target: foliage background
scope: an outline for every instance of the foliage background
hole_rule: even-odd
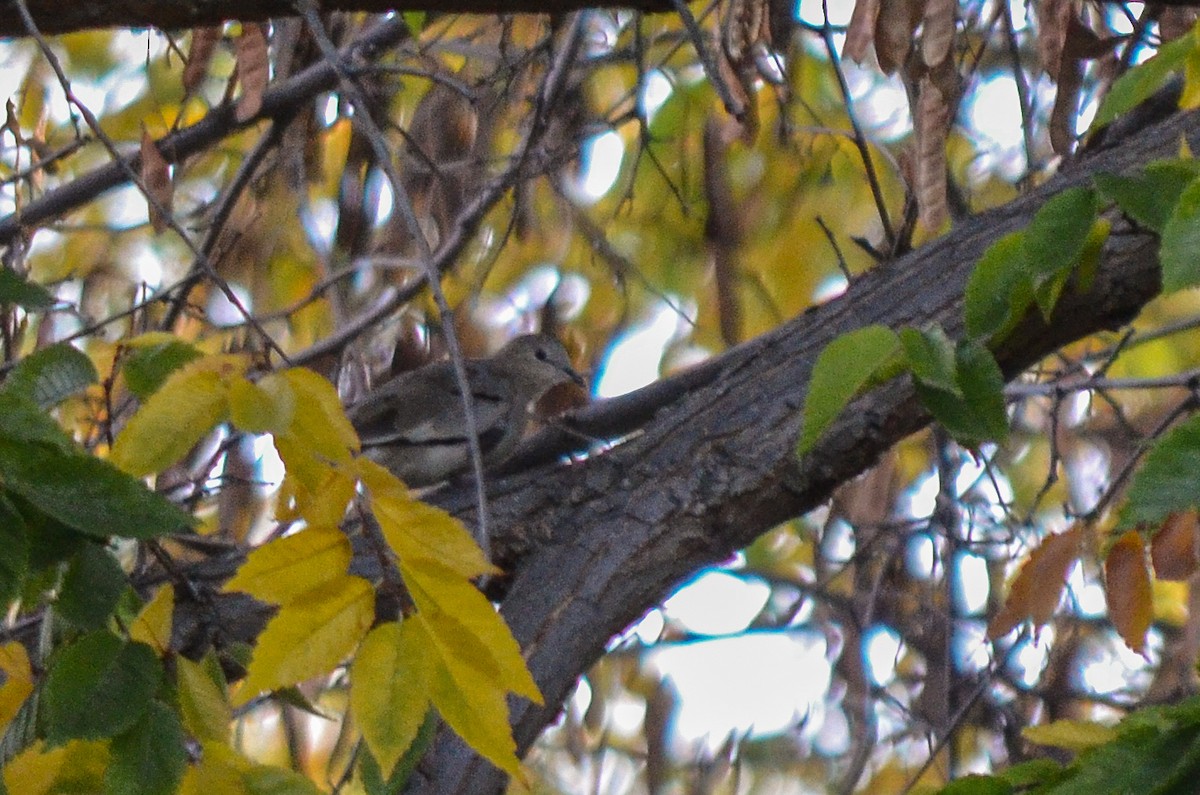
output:
[[[951,3],[949,60],[922,65],[936,3],[881,3],[878,26],[844,27],[793,9],[733,2],[692,6],[709,72],[679,15],[600,11],[565,18],[525,15],[481,18],[408,11],[385,49],[358,63],[354,78],[382,138],[351,122],[366,111],[349,89],[288,93],[289,79],[323,63],[320,43],[298,18],[187,31],[96,30],[2,44],[10,88],[3,149],[6,266],[54,293],[53,311],[28,312],[5,303],[5,369],[58,342],[71,342],[95,367],[96,383],[55,393],[55,419],[88,449],[103,458],[143,394],[127,342],[138,334],[165,329],[203,353],[245,352],[258,370],[303,363],[336,380],[343,399],[354,399],[374,373],[421,358],[421,339],[443,344],[437,300],[421,287],[423,253],[381,164],[393,165],[427,239],[463,350],[476,355],[535,325],[561,330],[583,367],[603,374],[613,343],[663,317],[670,321],[663,374],[772,330],[862,273],[1042,181],[1076,150],[1088,116],[1117,74],[1188,30],[1189,11],[1046,3]],[[685,743],[672,730],[672,689],[653,662],[654,650],[696,644],[705,634],[669,615],[618,641],[531,756],[533,786],[550,791],[802,791],[829,783],[843,791],[903,791],[1045,754],[1020,729],[1064,718],[1092,722],[1193,693],[1198,634],[1188,585],[1158,579],[1134,611],[1151,621],[1141,656],[1129,654],[1100,597],[1112,515],[1143,445],[1191,408],[1196,345],[1196,295],[1182,291],[1151,304],[1130,327],[1070,344],[1009,389],[1010,439],[969,453],[938,429],[909,437],[823,509],[765,534],[728,567],[730,575],[769,593],[745,631],[805,639],[824,654],[831,683],[821,699],[782,733]],[[157,490],[188,507],[214,546],[247,548],[278,532],[279,494],[267,445],[250,435],[219,433],[155,479]],[[234,746],[258,762],[293,768],[325,788],[336,786],[350,762],[350,730],[286,704],[265,703],[238,717]],[[1049,536],[1081,525],[1081,563],[1029,581],[1030,613],[1057,605],[1060,579],[1069,571],[1067,599],[1045,627],[987,640],[1017,566]],[[995,80],[1014,81],[1022,151],[999,158],[964,114]],[[26,639],[65,570],[55,561],[27,585],[6,637]],[[124,541],[111,549],[140,597],[148,598],[171,566]],[[599,197],[581,189],[598,135],[619,137],[623,152],[614,184]],[[88,189],[89,174],[114,172],[112,150],[141,152],[137,188]],[[304,696],[326,714],[345,712],[344,675],[307,684]],[[934,65],[950,86],[945,130],[919,101]],[[378,21],[352,12],[322,19],[335,44],[348,44]],[[1194,516],[1179,515],[1178,567],[1171,579],[1192,577]],[[171,134],[204,123],[225,130],[178,154]],[[200,565],[214,548],[166,550],[174,566]],[[877,671],[859,652],[894,647],[893,664]],[[863,67],[838,57],[857,32]],[[75,184],[81,198],[37,215]],[[256,34],[270,37],[265,58],[248,43]],[[203,39],[215,44],[209,61],[195,54]],[[179,363],[167,346],[162,370]]]

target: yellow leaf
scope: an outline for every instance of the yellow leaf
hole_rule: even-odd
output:
[[[279,433],[287,429],[291,422],[294,409],[294,393],[289,389],[267,389],[244,378],[233,380],[230,386],[229,401],[231,422],[238,428],[251,433]],[[278,386],[280,382],[276,380],[273,385]]]
[[[358,481],[340,469],[334,468],[325,470],[322,480],[315,492],[296,495],[299,514],[311,525],[337,526],[344,518],[347,507],[356,494]]]
[[[199,664],[180,655],[176,661],[176,682],[180,712],[185,729],[195,738],[202,741],[211,740],[223,743],[228,741],[232,716],[222,674],[211,656]]]
[[[328,381],[310,370],[299,368],[291,368],[278,375],[286,380],[296,395],[296,408],[290,430],[299,437],[306,440],[313,450],[329,461],[340,463],[349,463],[351,451],[357,452],[359,448],[358,438],[350,422],[346,417],[336,391]]]
[[[10,761],[3,769],[3,782],[9,793],[24,795],[56,795],[64,793],[101,791],[109,754],[107,742],[72,740],[62,746],[47,750],[43,741],[38,740]]]
[[[381,466],[364,458],[355,461],[357,471],[370,492],[372,510],[389,545],[405,566],[424,560],[434,561],[465,578],[471,578],[484,574],[497,574],[501,571],[488,561],[466,528],[446,512],[413,498],[401,481]]]
[[[239,707],[261,692],[295,684],[330,671],[350,654],[369,628],[374,618],[374,593],[369,582],[359,577],[344,576],[313,589],[289,602],[268,623],[258,640],[244,679],[232,702]]]
[[[269,542],[251,552],[236,573],[225,585],[223,590],[245,592],[264,602],[285,605],[317,587],[344,578],[352,556],[351,543],[341,531],[328,527],[310,527],[295,534]]]
[[[226,418],[228,410],[229,377],[239,374],[246,364],[239,357],[215,356],[194,361],[174,372],[137,412],[115,440],[110,457],[113,463],[130,474],[140,476],[161,471],[181,458],[215,426]]]
[[[1025,739],[1035,744],[1061,748],[1078,752],[1101,745],[1114,739],[1117,735],[1115,729],[1095,722],[1070,720],[1057,720],[1048,724],[1026,727],[1020,732]]]
[[[262,795],[267,792],[281,795],[320,795],[320,790],[310,781],[295,771],[269,765],[255,763],[225,745],[206,741],[202,746],[200,762],[188,768],[179,789],[179,795]]]
[[[1138,531],[1128,531],[1119,538],[1109,551],[1105,561],[1105,593],[1109,616],[1114,627],[1129,648],[1139,654],[1144,652],[1146,635],[1153,617],[1152,593],[1144,543]]]
[[[395,765],[414,740],[430,705],[428,690],[434,657],[422,643],[428,638],[416,629],[414,620],[406,620],[402,623],[390,622],[375,627],[363,641],[351,669],[350,706],[368,747],[380,765],[385,779],[390,777]]]
[[[274,435],[274,446],[285,466],[286,477],[292,481],[291,487],[296,496],[306,503],[311,501],[318,496],[320,485],[332,469],[329,464],[317,457],[308,442],[289,431]]]
[[[152,331],[143,333],[131,338],[121,340],[120,344],[125,347],[134,348],[153,347],[170,343],[181,342],[180,336],[167,332]]]
[[[520,775],[520,765],[509,725],[505,689],[492,679],[479,675],[478,669],[445,645],[444,627],[434,627],[419,613],[408,620],[418,638],[415,642],[431,656],[436,655],[431,673],[429,695],[438,712],[450,727],[476,751],[501,769],[513,775]]]
[[[33,677],[30,662],[25,647],[18,642],[12,641],[0,645],[0,709],[0,735],[18,713],[21,707],[33,690]]]
[[[130,625],[129,639],[142,642],[150,646],[161,656],[168,650],[171,636],[174,602],[173,586],[168,584],[158,590]]]
[[[526,665],[519,646],[506,623],[487,599],[471,582],[458,576],[452,571],[435,563],[424,561],[417,567],[401,566],[402,574],[419,611],[425,616],[432,630],[444,634],[445,648],[496,681],[504,688],[541,705],[542,696]]]

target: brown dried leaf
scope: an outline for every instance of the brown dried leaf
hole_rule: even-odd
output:
[[[170,213],[173,202],[173,185],[170,175],[169,164],[162,155],[155,142],[148,132],[144,131],[141,142],[141,162],[140,177],[148,198],[148,214],[151,225],[156,233],[161,233],[167,226],[167,220],[164,213]]]
[[[720,76],[727,87],[735,106],[739,105],[745,111],[741,118],[736,118],[740,139],[749,146],[755,142],[759,128],[759,123],[755,93],[753,64],[748,67],[740,66],[729,58],[723,48],[718,48],[716,59]]]
[[[949,130],[950,108],[946,98],[929,76],[922,78],[919,88],[917,115],[914,120],[917,146],[916,179],[916,195],[920,220],[927,230],[934,231],[940,229],[948,217],[946,176],[947,172],[946,153],[946,142]]]
[[[1197,510],[1192,510],[1173,513],[1169,515],[1151,541],[1151,557],[1156,577],[1161,580],[1186,581],[1195,573],[1200,562],[1197,556],[1197,539],[1198,523]]]
[[[849,58],[859,64],[865,59],[868,47],[873,43],[876,21],[880,11],[882,0],[857,0],[846,32],[846,37],[843,49],[843,56]]]
[[[220,40],[222,35],[222,29],[218,26],[195,28],[192,32],[186,64],[182,78],[182,84],[187,94],[192,94],[206,74],[217,44]]]
[[[1075,123],[1083,77],[1083,65],[1081,61],[1065,57],[1060,60],[1060,67],[1057,78],[1057,91],[1050,119],[1049,132],[1053,150],[1060,155],[1068,155],[1073,150],[1075,142]]]
[[[243,23],[243,29],[235,44],[238,77],[242,92],[237,104],[235,118],[240,124],[255,117],[261,109],[263,96],[269,80],[269,64],[266,34],[264,26],[256,23]]]
[[[730,0],[726,7],[726,12],[722,20],[722,46],[729,59],[740,66],[746,64],[752,59],[751,50],[763,37],[768,8],[766,0]]]
[[[1037,45],[1043,69],[1050,75],[1056,75],[1059,71],[1061,57],[1067,34],[1069,20],[1075,16],[1074,0],[1042,0],[1036,7],[1037,29]]]
[[[950,55],[955,35],[955,26],[956,0],[928,0],[924,10],[921,45],[922,59],[926,66],[932,68],[944,63]]]
[[[1159,33],[1163,43],[1168,43],[1190,32],[1195,23],[1200,12],[1195,8],[1188,8],[1173,6],[1168,6],[1162,10],[1159,20]]]
[[[882,0],[875,23],[874,40],[876,54],[881,70],[887,75],[893,74],[906,59],[912,47],[913,36],[924,12],[924,0]]]
[[[1129,531],[1120,537],[1110,550],[1105,561],[1105,592],[1110,620],[1128,647],[1136,653],[1143,653],[1146,633],[1151,623],[1153,609],[1150,576],[1146,563],[1145,546],[1139,532]]]
[[[990,639],[1002,637],[1028,617],[1037,628],[1049,621],[1058,605],[1070,570],[1078,558],[1083,526],[1076,525],[1064,533],[1048,536],[1034,549],[1014,580],[1003,606],[990,621],[987,634]]]

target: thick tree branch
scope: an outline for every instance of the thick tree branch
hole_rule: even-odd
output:
[[[91,29],[115,27],[177,29],[216,25],[228,20],[255,21],[296,15],[294,4],[289,0],[113,0],[87,0],[70,4],[61,0],[28,0],[27,4],[37,25],[45,34],[59,34]],[[357,11],[366,12],[411,11],[494,14],[533,13],[558,15],[587,8],[600,9],[635,9],[653,13],[670,12],[675,7],[670,0],[436,0],[321,0],[322,11]],[[0,37],[20,37],[26,34],[16,14],[14,0],[0,0]],[[1200,0],[1159,0],[1159,5],[1186,7],[1200,5]],[[1101,0],[1105,2],[1124,2],[1124,0]]]
[[[146,0],[88,0],[76,3],[65,3],[60,0],[26,0],[30,12],[44,34],[59,34],[88,29],[115,27],[177,29],[216,25],[228,20],[255,21],[297,15],[293,0]],[[490,14],[533,13],[562,14],[586,8],[634,8],[651,12],[664,12],[673,8],[669,0],[436,0],[320,0],[321,11],[352,11],[375,12],[423,10],[441,13],[469,13]],[[0,0],[0,37],[17,37],[26,35],[15,12],[14,0]]]
[[[546,707],[513,704],[514,731],[524,751],[554,717],[578,676],[600,656],[607,641],[667,595],[672,587],[699,568],[725,559],[763,532],[824,502],[835,488],[869,467],[889,447],[929,422],[907,378],[898,379],[856,401],[811,453],[798,461],[793,454],[806,387],[816,355],[834,336],[875,322],[896,326],[941,323],[952,336],[962,335],[962,291],[975,260],[998,237],[1024,227],[1047,197],[1100,171],[1121,172],[1177,152],[1181,136],[1200,146],[1199,113],[1178,115],[1114,149],[1099,153],[1029,196],[969,220],[938,241],[860,278],[840,297],[720,357],[721,374],[659,414],[636,438],[579,465],[524,474],[498,483],[491,496],[494,525],[508,530],[496,547],[510,550],[514,574],[502,608],[546,697]],[[1057,348],[1099,330],[1120,327],[1161,289],[1154,236],[1127,230],[1112,237],[1091,291],[1065,295],[1049,325],[1032,312],[996,354],[1009,379]],[[501,775],[450,736],[443,736],[423,763],[413,790],[443,793],[499,792]],[[447,493],[441,501],[458,514],[470,513],[469,495]]]

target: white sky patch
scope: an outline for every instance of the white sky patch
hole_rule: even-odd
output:
[[[148,205],[145,195],[134,185],[124,185],[108,193],[105,199],[104,208],[108,221],[116,227],[132,227],[147,222]]]
[[[986,625],[979,621],[959,622],[955,624],[952,643],[955,662],[962,671],[977,672],[984,670],[991,662],[991,647],[986,636]]]
[[[813,303],[822,303],[842,295],[846,290],[848,286],[848,282],[844,275],[837,273],[829,276],[817,284],[813,292]]]
[[[643,81],[639,97],[640,112],[647,123],[651,122],[658,111],[669,98],[674,89],[671,82],[662,71],[656,69],[647,73]]]
[[[1028,688],[1035,685],[1048,661],[1050,649],[1055,634],[1052,627],[1047,627],[1042,629],[1036,642],[1031,639],[1022,643],[1019,649],[1011,655],[1011,663],[1018,673],[1019,682]]]
[[[215,289],[210,298],[207,312],[209,321],[217,326],[223,326],[239,324],[245,320],[245,316],[239,308],[229,301],[224,292]],[[229,288],[241,305],[248,313],[254,311],[251,297],[246,289],[240,285],[230,283]]]
[[[778,733],[797,725],[804,717],[819,709],[830,685],[831,669],[825,657],[825,641],[818,633],[755,632],[751,634],[656,649],[649,656],[650,667],[670,680],[680,697],[674,727],[678,738],[687,742],[703,742],[714,751],[730,733],[764,736]]]
[[[874,684],[884,686],[890,683],[895,677],[897,663],[901,650],[901,641],[899,635],[890,627],[883,625],[877,625],[866,632],[863,641],[863,653],[868,675]],[[847,653],[853,653],[852,649]]]
[[[566,185],[567,192],[576,201],[585,205],[594,203],[604,196],[616,183],[626,147],[620,136],[615,132],[610,130],[591,137],[584,142],[581,151],[579,176],[574,180],[569,180]]]
[[[337,221],[337,205],[332,199],[322,198],[306,203],[307,210],[302,206],[301,211],[303,215],[302,226],[311,245],[320,252],[328,253],[331,249]]]
[[[130,255],[129,260],[135,280],[145,285],[153,291],[162,286],[163,277],[162,258],[150,246],[143,244],[138,244]]]
[[[1021,109],[1015,81],[1007,73],[996,73],[981,81],[972,93],[966,110],[968,127],[981,147],[987,152],[986,165],[992,168],[1000,168],[1006,176],[1017,177],[1024,170],[1025,164]]]
[[[652,645],[660,639],[665,626],[665,619],[661,609],[655,608],[647,613],[630,631],[624,634],[635,636],[643,645]]]
[[[799,0],[796,14],[797,18],[808,24],[820,26],[826,22],[822,0]],[[828,20],[831,25],[838,26],[844,26],[848,24],[854,7],[852,0],[829,0],[828,5]]]
[[[1105,615],[1107,610],[1106,600],[1103,587],[1097,579],[1086,577],[1083,565],[1075,564],[1067,579],[1069,597],[1073,600],[1076,610],[1081,617],[1099,617]]]
[[[710,570],[702,573],[684,586],[665,602],[664,607],[668,616],[682,623],[692,632],[708,635],[727,635],[745,631],[765,605],[770,594],[770,588],[759,580],[737,577],[722,571]]]
[[[595,396],[603,398],[625,394],[655,381],[659,376],[662,358],[666,348],[675,337],[683,320],[678,315],[676,310],[664,304],[658,304],[648,322],[635,328],[617,340],[609,350],[596,375],[595,382]]]
[[[984,558],[974,554],[964,553],[957,556],[956,562],[958,569],[957,586],[955,596],[959,604],[959,610],[963,613],[973,615],[983,614],[987,606],[989,589],[988,582],[987,562]]]

